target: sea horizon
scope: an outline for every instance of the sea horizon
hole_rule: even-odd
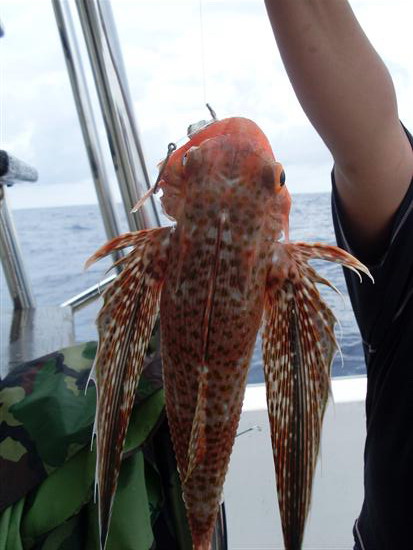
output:
[[[94,200],[78,202],[70,198],[68,202],[65,196],[65,202],[63,202],[63,197],[61,203],[51,203],[49,204],[33,203],[29,206],[26,204],[21,204],[14,198],[12,194],[15,190],[8,190],[7,199],[8,197],[9,208],[13,211],[58,208],[66,208],[88,206],[99,206],[98,200]],[[331,189],[324,191],[316,191],[290,192],[292,198],[292,202],[294,202],[294,197],[305,195],[323,195],[331,193]],[[123,204],[121,200],[115,200],[113,204],[114,204],[116,208],[123,208]]]

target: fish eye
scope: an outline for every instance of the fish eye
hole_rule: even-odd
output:
[[[286,175],[284,170],[282,170],[280,176],[280,186],[284,186],[286,181]]]

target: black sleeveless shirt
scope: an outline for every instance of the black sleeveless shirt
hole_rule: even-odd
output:
[[[377,265],[369,266],[375,281],[374,285],[364,276],[361,285],[358,277],[348,270],[344,269],[346,281],[352,304],[362,337],[367,369],[367,385],[366,408],[367,433],[364,455],[364,500],[361,512],[356,524],[356,529],[361,550],[380,550],[413,549],[413,180],[394,219],[389,244],[385,253]],[[332,207],[334,224],[338,245],[352,253],[352,247],[344,228],[339,198],[333,177]],[[413,148],[413,137],[406,131],[408,137]]]

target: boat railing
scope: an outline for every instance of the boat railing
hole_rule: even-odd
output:
[[[150,181],[135,119],[118,38],[110,3],[96,0],[76,0],[76,6],[90,63],[113,164],[130,230],[136,230],[160,225],[160,220],[153,198],[147,201],[137,214],[130,213],[144,191],[150,188]],[[91,150],[87,145],[92,141],[98,144],[98,137],[91,125],[86,124],[87,119],[92,117],[82,65],[82,61],[78,53],[78,39],[72,22],[71,5],[63,0],[52,0],[66,62],[78,111],[86,111],[79,118],[86,144],[91,168],[95,166],[96,158],[90,156]],[[95,185],[102,186],[101,179],[95,174]]]
[[[100,282],[92,286],[62,303],[60,307],[70,307],[73,312],[82,309],[101,296],[102,293],[109,284],[116,278],[117,274],[113,274]]]
[[[36,181],[38,177],[37,171],[27,164],[19,160],[4,150],[0,150],[0,255],[3,267],[5,277],[13,303],[14,309],[25,309],[35,307],[35,302],[29,279],[27,275],[11,212],[8,206],[6,186],[11,186],[17,182],[22,181]]]
[[[63,0],[52,0],[57,26],[83,137],[98,203],[107,238],[111,239],[121,233],[119,222],[104,159],[102,141],[97,129],[96,113],[92,103],[83,60],[79,48],[80,40],[84,41],[89,59],[114,170],[119,187],[129,229],[133,231],[162,225],[152,196],[137,213],[131,213],[132,208],[151,185],[136,122],[134,116],[126,75],[110,3],[97,0],[76,0],[77,13],[80,25],[74,26],[74,4]],[[17,181],[37,181],[37,171],[4,151],[0,160],[6,168],[0,178],[0,222],[1,226],[0,251],[3,268],[15,311],[35,308],[35,301],[24,265],[11,213],[7,205],[5,185],[11,185]],[[74,312],[98,298],[107,285],[113,280],[112,276],[63,302],[60,306]],[[120,251],[113,251],[112,258],[115,263],[124,254]],[[1,36],[5,33],[1,25]]]
[[[130,212],[142,195],[151,186],[136,122],[134,118],[131,98],[110,3],[96,0],[76,0],[76,6],[95,84],[115,173],[118,183],[129,229],[134,230],[160,226],[160,220],[153,197],[136,214]],[[61,0],[52,0],[56,21],[79,120],[106,235],[110,239],[121,233],[119,222],[102,151],[103,147],[97,129],[96,117],[92,104],[79,47],[79,37],[73,22],[72,4]],[[4,186],[0,185],[1,191],[2,263],[15,309],[34,308],[35,303],[23,262],[10,212],[6,202]],[[95,300],[115,276],[112,276],[62,303],[61,307],[70,307],[73,312]],[[9,173],[0,179],[0,183],[10,184],[16,180],[35,181],[38,173],[23,163],[17,164],[16,159],[8,155],[11,161]],[[116,251],[112,255],[114,263],[122,256],[122,252]],[[19,177],[12,171],[19,166]]]
[[[67,307],[37,307],[27,271],[25,267],[23,258],[14,224],[12,213],[8,205],[8,188],[20,182],[35,182],[38,178],[37,170],[24,162],[18,159],[8,151],[1,150],[0,155],[0,257],[6,282],[11,298],[13,310],[2,308],[0,319],[0,379],[6,376],[10,370],[24,362],[40,357],[58,349],[71,345],[74,341],[72,310]],[[4,28],[0,22],[0,37],[4,37]]]
[[[130,212],[145,190],[149,189],[151,185],[134,114],[118,38],[110,3],[93,0],[76,0],[76,6],[90,63],[113,164],[120,191],[128,225],[131,231],[161,225],[155,203],[152,197],[135,215]],[[79,39],[74,26],[70,3],[60,0],[52,0],[61,42],[92,174],[101,213],[108,239],[120,234],[119,227],[103,158],[102,150],[81,56],[79,52]],[[73,312],[84,307],[97,298],[114,277],[112,276],[64,302],[63,307],[70,306]],[[116,261],[121,253],[115,252],[113,260]]]

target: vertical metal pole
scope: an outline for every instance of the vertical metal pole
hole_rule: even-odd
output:
[[[26,181],[36,181],[38,176],[37,171],[9,154],[2,150],[0,152],[0,259],[2,264],[5,277],[13,304],[15,310],[17,310],[35,307],[35,300],[26,273],[13,221],[7,203],[5,187],[5,183],[9,182],[12,183],[14,179],[20,179]],[[4,36],[4,30],[0,20],[0,37]]]
[[[0,255],[6,280],[15,309],[35,308],[35,302],[25,270],[19,245],[17,239],[13,221],[7,205],[5,186],[0,184]]]
[[[139,138],[122,63],[118,40],[109,2],[104,3],[97,0],[76,0],[80,20],[85,38],[105,125],[115,170],[118,180],[129,225],[132,230],[162,225],[152,196],[135,216],[129,213],[139,199],[143,192],[150,188],[150,183]]]
[[[52,0],[54,10],[65,59],[75,101],[77,111],[85,144],[100,209],[107,237],[112,238],[120,234],[120,228],[114,205],[114,202],[106,170],[88,89],[74,29],[69,3],[64,0]],[[119,252],[115,251],[112,255],[115,261],[123,255]]]

